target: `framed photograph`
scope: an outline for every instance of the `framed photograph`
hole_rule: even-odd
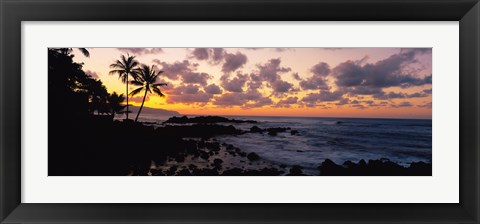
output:
[[[284,223],[325,222],[407,222],[479,223],[479,147],[478,143],[479,10],[478,1],[344,1],[340,2],[320,1],[175,1],[40,1],[27,2],[1,1],[1,8],[1,161],[1,223],[74,223],[122,222],[133,223],[279,222]]]

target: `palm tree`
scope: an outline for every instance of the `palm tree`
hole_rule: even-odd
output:
[[[67,55],[71,53],[73,49],[74,48],[51,48],[51,50],[58,53]],[[89,57],[90,55],[89,50],[88,52],[87,48],[77,48],[85,57]]]
[[[121,113],[122,111],[126,106],[124,105],[122,105],[122,103],[125,99],[124,95],[122,94],[119,95],[115,92],[114,92],[108,96],[108,103],[112,119],[114,118],[116,113]]]
[[[109,73],[110,75],[117,74],[122,81],[122,82],[126,84],[126,105],[127,109],[126,114],[126,119],[128,120],[129,107],[128,96],[128,89],[129,77],[131,76],[135,79],[137,75],[137,70],[135,69],[139,64],[137,60],[135,60],[135,56],[129,56],[128,53],[126,58],[124,55],[121,55],[121,60],[118,60],[114,63],[109,66],[113,69]]]
[[[136,123],[143,107],[144,103],[146,97],[148,92],[151,93],[153,92],[162,97],[164,97],[164,95],[159,88],[161,86],[165,86],[168,84],[164,83],[156,83],[158,76],[164,72],[160,71],[156,72],[153,66],[151,67],[150,67],[146,65],[141,65],[137,70],[138,72],[138,77],[130,83],[136,86],[141,86],[130,93],[131,97],[137,94],[143,90],[145,90],[145,91],[141,106],[138,112],[135,121]]]

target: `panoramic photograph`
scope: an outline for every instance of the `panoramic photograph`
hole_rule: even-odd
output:
[[[159,48],[108,48],[50,47],[48,51],[48,176],[432,176],[432,48],[426,48]]]

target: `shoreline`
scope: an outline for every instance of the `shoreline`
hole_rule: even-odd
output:
[[[251,127],[248,131],[236,129],[233,125],[229,125],[223,122],[225,118],[215,116],[174,120],[173,124],[164,122],[162,127],[156,127],[152,124],[134,123],[130,121],[107,121],[94,116],[84,121],[76,121],[62,127],[70,130],[73,134],[62,139],[63,143],[59,144],[54,143],[52,152],[59,153],[54,157],[50,158],[52,162],[49,166],[49,175],[54,176],[60,175],[77,176],[118,176],[129,175],[152,176],[172,175],[189,176],[215,176],[219,175],[232,176],[273,176],[284,175],[301,176],[305,175],[302,164],[288,165],[273,162],[261,157],[253,152],[247,153],[234,145],[221,142],[214,137],[221,136],[235,136],[247,133],[262,133],[273,136],[283,132],[293,135],[299,132],[288,127],[259,128],[254,121],[229,120],[233,123],[250,123]],[[417,162],[413,161],[408,168],[384,158],[377,159],[355,163],[348,161],[342,164],[335,164],[329,159],[318,161],[316,176],[431,176],[431,163]],[[75,141],[74,136],[89,133],[91,140],[72,145],[72,154],[62,153],[61,148],[65,145]],[[122,141],[123,136],[128,137],[126,141]],[[60,136],[64,133],[56,133]],[[188,121],[199,121],[192,123]]]

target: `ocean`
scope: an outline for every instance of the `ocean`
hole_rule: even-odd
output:
[[[255,120],[259,123],[222,123],[226,125],[234,125],[237,129],[248,130],[253,126],[257,126],[261,128],[282,127],[289,127],[293,130],[298,131],[298,135],[292,135],[290,131],[278,133],[275,137],[264,133],[248,133],[236,136],[216,136],[216,140],[233,145],[248,153],[254,152],[267,161],[288,166],[299,165],[304,168],[305,173],[313,173],[318,172],[317,167],[326,159],[330,159],[339,165],[348,160],[356,162],[362,159],[367,160],[385,158],[402,165],[407,166],[412,162],[422,161],[432,163],[432,121],[420,119],[377,119],[355,118],[327,118],[279,117],[223,116],[234,119],[247,120]],[[158,118],[144,117],[144,121],[162,123],[167,117]]]

